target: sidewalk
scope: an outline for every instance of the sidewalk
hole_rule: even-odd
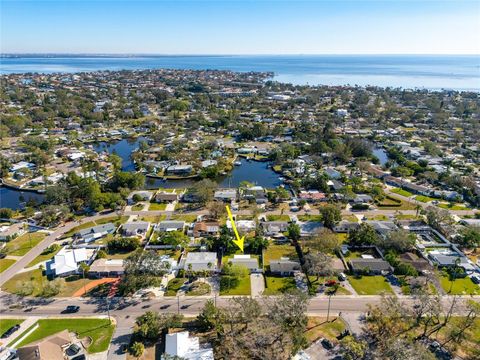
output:
[[[15,332],[8,337],[4,339],[1,339],[0,343],[2,346],[10,344],[12,342],[18,338],[29,328],[38,320],[41,318],[39,317],[34,316],[36,317],[29,317],[24,320],[20,325],[20,328]],[[5,317],[5,319],[11,318],[13,317]]]

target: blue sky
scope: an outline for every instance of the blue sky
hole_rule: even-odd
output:
[[[44,1],[0,0],[0,48],[2,53],[44,53],[48,52],[67,53],[141,53],[164,54],[404,54],[480,54],[480,0],[433,1],[395,0],[361,1],[314,1],[259,0],[255,1],[185,1],[145,1],[109,0],[85,1],[76,0],[62,1]]]

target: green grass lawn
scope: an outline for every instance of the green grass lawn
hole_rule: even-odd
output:
[[[394,217],[398,220],[412,220],[419,219],[419,218],[412,214],[398,214]]]
[[[320,215],[298,215],[298,217],[297,217],[299,221],[308,222],[308,221],[321,222],[322,220],[322,216]]]
[[[349,282],[359,295],[378,295],[382,293],[393,294],[393,292],[389,284],[386,279],[382,276],[363,276],[359,278],[353,276],[349,277]]]
[[[469,210],[469,208],[461,204],[442,203],[441,203],[437,205],[437,206],[444,209],[455,210]]]
[[[12,259],[7,259],[3,258],[5,259],[0,259],[0,273],[1,273],[6,270],[17,261]]]
[[[312,343],[322,337],[327,338],[331,341],[338,342],[337,338],[346,328],[346,324],[339,318],[332,316],[329,318],[329,322],[326,321],[326,317],[309,317],[305,334],[308,343]]]
[[[204,282],[196,281],[189,288],[185,293],[185,295],[190,296],[199,296],[206,295],[210,294],[211,290],[211,288],[209,284]]]
[[[166,208],[166,204],[162,203],[150,203],[149,206],[148,210],[151,211],[164,211]]]
[[[129,216],[109,216],[111,217],[107,217],[93,221],[87,222],[76,227],[64,234],[63,238],[71,237],[72,236],[77,232],[80,230],[92,227],[98,225],[106,224],[111,222],[115,224],[117,223],[122,224],[126,222],[128,220]]]
[[[60,247],[55,251],[51,251],[53,252],[48,251],[48,248],[44,250],[41,254],[31,261],[27,266],[28,267],[30,267],[42,262],[49,260],[55,256],[61,249],[61,247]]]
[[[430,197],[421,195],[417,195],[415,198],[415,200],[426,203],[436,200],[435,198]]]
[[[346,233],[336,233],[337,238],[343,243],[346,242],[347,238],[348,238],[348,234]]]
[[[283,293],[289,290],[296,289],[295,281],[293,277],[268,276],[265,276],[266,286],[265,290],[263,294],[266,295],[275,295]]]
[[[0,336],[2,335],[9,329],[13,326],[19,324],[20,324],[25,320],[21,319],[0,319]]]
[[[348,221],[351,222],[358,222],[358,218],[354,215],[342,215],[342,220]]]
[[[289,215],[285,215],[285,214],[283,215],[267,215],[267,221],[290,221],[290,219]]]
[[[452,295],[480,295],[480,287],[472,282],[472,281],[469,277],[455,279],[452,286],[452,282],[447,275],[441,275],[439,278],[441,286],[446,292]],[[451,293],[449,291],[451,287]]]
[[[8,255],[19,256],[23,256],[39,243],[46,237],[46,233],[35,232],[33,233],[27,233],[22,235],[7,243],[6,248]]]
[[[17,346],[20,347],[44,338],[66,329],[71,332],[75,332],[79,338],[88,337],[93,341],[87,349],[89,353],[96,353],[105,351],[108,349],[110,341],[114,331],[115,326],[110,324],[109,319],[101,319],[97,318],[93,319],[79,318],[73,319],[42,319],[38,321],[39,327],[34,331]]]
[[[378,221],[388,221],[389,219],[389,217],[385,215],[374,215],[372,216],[367,216],[368,221],[369,220]]]
[[[180,288],[187,280],[187,278],[175,278],[171,280],[170,280],[167,285],[167,288],[164,295],[167,296],[176,296],[177,293]]]
[[[177,220],[184,221],[188,223],[192,223],[192,222],[196,221],[197,217],[197,215],[193,215],[189,214],[191,215],[172,215],[171,220]]]
[[[264,255],[263,260],[264,266],[269,265],[271,260],[277,260],[283,257],[287,257],[291,259],[297,259],[297,254],[294,246],[288,244],[278,245],[274,244],[270,244],[266,250],[264,250]]]
[[[146,221],[152,223],[157,223],[166,219],[166,215],[153,215],[151,216],[144,216],[139,219],[142,221]]]
[[[92,227],[96,225],[97,224],[93,221],[90,221],[83,224],[77,226],[73,228],[69,231],[64,234],[63,237],[64,238],[71,237],[77,232],[80,230]]]
[[[324,284],[328,280],[334,280],[338,282],[338,278],[334,276],[326,277],[319,277],[317,280],[317,276],[310,275],[308,277],[310,281],[311,286],[310,290],[317,294],[318,291],[320,286]],[[347,290],[347,289],[340,285],[337,289],[335,295],[351,295],[351,292]],[[331,289],[330,287],[326,287],[325,290]]]
[[[141,203],[137,204],[136,204],[132,206],[132,211],[139,211],[143,210],[143,209],[145,206],[145,204]]]
[[[399,188],[396,188],[391,190],[391,192],[392,192],[405,197],[410,197],[414,194],[406,190]]]
[[[2,290],[11,293],[18,294],[20,289],[24,286],[21,285],[26,283],[30,285],[32,291],[29,295],[34,297],[41,296],[43,292],[42,286],[45,286],[49,281],[46,276],[42,275],[42,272],[39,268],[34,270],[17,274],[5,283],[2,286]],[[58,280],[60,284],[59,291],[56,297],[69,297],[84,285],[84,280],[78,276],[71,276],[66,278],[58,278],[61,280]],[[95,280],[85,279],[85,285]]]
[[[236,278],[236,277],[229,276],[223,275],[220,281],[220,295],[251,295],[251,286],[250,275],[245,276]]]

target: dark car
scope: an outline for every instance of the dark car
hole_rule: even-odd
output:
[[[69,346],[66,352],[67,352],[67,354],[71,356],[75,355],[79,353],[81,349],[80,346],[76,345],[77,344],[73,344]]]
[[[162,310],[166,309],[170,307],[170,305],[166,304],[161,306],[160,307],[161,311]]]
[[[327,339],[326,340],[325,338],[321,340],[321,343],[324,348],[328,350],[329,350],[333,349],[334,345],[333,346],[332,342]]]
[[[70,359],[73,360],[86,360],[86,356],[83,354],[79,355],[78,355]]]
[[[182,305],[181,308],[182,309],[186,309],[191,306],[187,304],[186,305]]]
[[[78,306],[72,305],[70,305],[66,307],[64,311],[61,312],[63,313],[67,313],[65,314],[71,313],[75,313],[79,311],[80,307]]]
[[[15,325],[9,328],[6,332],[2,334],[1,338],[6,338],[8,337],[15,332],[20,328],[20,325],[18,324]]]

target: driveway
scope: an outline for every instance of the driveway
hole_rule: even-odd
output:
[[[253,297],[260,296],[262,295],[264,290],[265,290],[265,284],[263,274],[257,273],[253,273],[250,275],[251,283],[251,294]]]

